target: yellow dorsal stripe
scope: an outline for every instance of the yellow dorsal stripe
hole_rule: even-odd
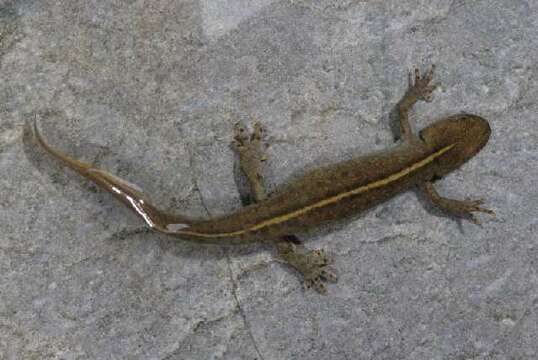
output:
[[[207,238],[232,237],[242,235],[248,232],[256,231],[269,226],[278,224],[297,217],[313,210],[333,204],[343,199],[374,189],[384,186],[396,181],[409,174],[425,166],[454,147],[454,143],[443,148],[423,159],[383,179],[378,180],[346,192],[341,193],[296,210],[261,222],[249,228],[225,233],[216,233],[212,234],[206,233],[200,233],[186,230],[174,232],[174,234],[195,236]]]

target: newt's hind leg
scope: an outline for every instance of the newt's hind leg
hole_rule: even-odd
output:
[[[239,165],[248,182],[250,196],[254,202],[258,202],[267,198],[267,193],[265,188],[261,171],[263,164],[267,159],[265,151],[267,147],[264,134],[265,130],[258,122],[253,124],[253,130],[249,135],[249,132],[243,124],[239,123],[235,125],[235,134],[232,143],[232,149],[236,152],[239,157]]]
[[[426,182],[420,185],[420,187],[424,194],[429,198],[432,203],[441,209],[453,215],[465,218],[476,224],[480,224],[479,219],[472,212],[482,212],[491,215],[495,215],[494,211],[481,207],[484,202],[483,200],[459,200],[451,199],[440,196],[440,195],[435,188],[432,182]]]
[[[333,259],[322,249],[309,250],[304,245],[295,243],[285,238],[281,238],[276,243],[279,254],[284,261],[304,276],[304,287],[308,289],[312,288],[321,294],[327,294],[327,289],[325,283],[326,281],[333,282],[337,282],[337,276],[328,266],[333,263]]]
[[[283,261],[298,271],[304,277],[304,284],[306,288],[312,288],[318,292],[324,294],[327,292],[325,281],[337,282],[336,274],[327,267],[333,260],[322,250],[310,250],[300,243],[299,239],[294,235],[290,235],[279,238],[275,242],[276,246],[280,256]],[[265,151],[267,147],[265,140],[265,132],[262,126],[258,123],[254,123],[252,132],[251,133],[241,124],[236,125],[234,140],[232,143],[232,147],[239,157],[240,168],[247,179],[249,186],[250,196],[255,203],[268,197],[261,170],[263,165],[267,158]]]

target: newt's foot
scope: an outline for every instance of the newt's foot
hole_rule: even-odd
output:
[[[434,84],[430,84],[435,70],[435,65],[432,66],[426,73],[421,76],[418,67],[414,71],[414,80],[413,75],[410,71],[408,75],[409,83],[408,94],[414,97],[419,100],[422,100],[428,102],[432,101],[432,95],[434,91],[439,85],[438,83]]]
[[[245,125],[240,122],[235,124],[234,131],[234,139],[232,142],[232,148],[239,154],[244,153],[249,151],[253,152],[257,152],[260,156],[260,160],[265,161],[266,158],[263,151],[265,146],[264,139],[265,141],[265,128],[258,122],[254,122],[252,126],[254,128],[250,132]]]
[[[327,290],[325,282],[337,282],[337,276],[328,266],[333,262],[332,258],[322,249],[310,250],[301,245],[297,245],[289,242],[281,242],[278,247],[282,258],[291,266],[304,276],[304,286],[308,289],[312,288],[321,294],[326,294]]]
[[[263,163],[268,159],[265,151],[268,146],[265,140],[265,130],[259,122],[254,122],[252,132],[249,132],[247,128],[241,123],[236,124],[234,132],[235,132],[234,139],[231,144],[232,149],[236,152],[239,157],[240,166],[248,181],[250,189],[250,193],[254,196],[256,202],[262,200],[266,197],[266,192],[263,184],[262,169]]]
[[[452,213],[461,217],[468,219],[475,224],[480,225],[480,220],[472,212],[479,212],[486,213],[490,215],[495,216],[495,212],[489,209],[479,206],[485,203],[483,199],[475,200],[462,200],[444,199],[443,203],[443,207]]]

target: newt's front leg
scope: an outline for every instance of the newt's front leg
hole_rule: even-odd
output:
[[[337,276],[327,267],[333,260],[322,250],[310,250],[300,243],[299,239],[294,235],[289,235],[275,240],[276,247],[282,260],[299,272],[304,277],[304,284],[306,288],[313,288],[318,292],[324,294],[327,292],[325,281],[337,282]],[[240,124],[236,125],[234,140],[232,143],[232,147],[239,157],[240,166],[242,171],[246,177],[249,185],[250,197],[256,202],[263,200],[268,196],[261,171],[262,163],[266,161],[267,157],[265,153],[266,145],[264,139],[264,129],[259,123],[255,123],[250,134],[244,126]]]
[[[398,102],[397,107],[399,119],[400,135],[404,142],[410,142],[417,137],[413,134],[409,120],[409,112],[414,105],[420,100],[430,102],[432,98],[432,93],[438,86],[438,84],[431,84],[436,66],[433,65],[426,73],[421,76],[419,70],[415,68],[414,75],[414,79],[411,71],[408,75],[408,88],[402,99]]]
[[[424,182],[420,187],[424,194],[429,198],[432,203],[441,209],[453,215],[468,219],[476,224],[480,224],[479,219],[472,212],[483,212],[491,215],[495,215],[494,211],[481,207],[484,202],[483,200],[458,200],[446,198],[439,195],[432,182]]]

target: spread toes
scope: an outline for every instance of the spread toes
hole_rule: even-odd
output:
[[[409,76],[409,91],[413,93],[419,99],[428,102],[432,100],[432,95],[435,90],[439,85],[438,83],[434,84],[430,84],[433,78],[434,73],[435,69],[435,65],[432,66],[426,73],[421,76],[419,69],[414,69],[414,77],[410,71]]]
[[[304,285],[306,289],[313,289],[321,294],[326,294],[327,292],[326,282],[330,282],[334,283],[337,282],[337,275],[331,270],[323,267],[321,268],[312,269],[310,273],[305,275]]]

